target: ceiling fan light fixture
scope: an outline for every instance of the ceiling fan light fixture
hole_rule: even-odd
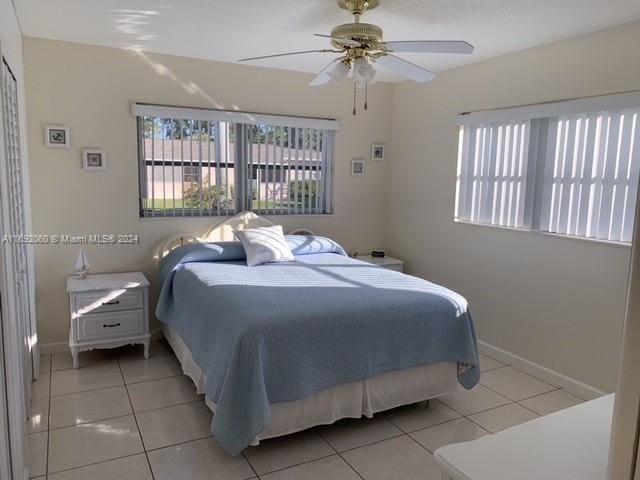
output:
[[[375,69],[367,59],[363,57],[358,57],[354,62],[354,78],[357,84],[361,85],[365,85],[373,83],[375,77],[376,71]]]
[[[349,74],[350,70],[350,65],[344,61],[338,61],[328,72],[327,70],[327,75],[331,78],[331,82],[336,83],[341,83],[346,79]]]

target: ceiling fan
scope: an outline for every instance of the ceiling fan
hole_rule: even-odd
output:
[[[383,30],[380,26],[360,22],[360,18],[365,12],[378,6],[380,0],[338,0],[339,7],[349,11],[354,17],[353,23],[339,25],[332,29],[330,35],[320,34],[314,36],[329,38],[333,48],[327,49],[298,51],[239,59],[240,62],[287,56],[315,53],[332,53],[340,55],[323,68],[311,82],[310,86],[318,86],[330,83],[339,83],[345,80],[353,70],[354,82],[354,116],[356,112],[355,103],[357,85],[365,88],[365,99],[364,108],[367,109],[367,86],[374,82],[376,73],[375,63],[415,82],[422,83],[432,80],[436,75],[424,68],[394,55],[394,53],[445,53],[468,54],[473,53],[473,46],[466,41],[383,41]]]

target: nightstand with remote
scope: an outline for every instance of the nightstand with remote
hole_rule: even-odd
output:
[[[70,328],[69,345],[73,359],[74,368],[79,368],[78,357],[80,352],[100,348],[113,348],[130,344],[144,344],[144,357],[149,357],[149,347],[150,335],[149,331],[148,290],[149,282],[141,272],[94,274],[82,279],[76,275],[67,277],[67,291],[70,297]]]
[[[379,257],[374,257],[370,255],[357,255],[355,258],[362,261],[379,266],[383,268],[400,272],[403,272],[404,261],[399,259],[394,258],[389,256]]]

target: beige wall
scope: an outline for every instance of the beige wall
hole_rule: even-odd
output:
[[[139,219],[136,124],[129,110],[132,101],[187,106],[230,108],[262,112],[339,118],[343,124],[336,137],[335,196],[335,216],[280,218],[286,227],[305,226],[341,241],[346,248],[363,250],[382,246],[386,229],[389,162],[368,162],[366,177],[350,177],[350,160],[355,157],[367,157],[372,142],[390,142],[393,93],[391,84],[377,84],[369,91],[369,110],[352,117],[352,90],[348,87],[309,88],[310,75],[306,74],[159,55],[142,56],[131,51],[30,38],[24,38],[24,47],[30,152],[34,231],[38,233],[132,233],[140,235],[141,243],[135,246],[88,246],[87,252],[95,272],[141,270],[155,281],[154,268],[151,257],[154,246],[164,238],[180,231],[202,233],[218,219]],[[41,246],[36,248],[38,326],[41,342],[65,342],[68,337],[68,298],[65,291],[65,275],[72,273],[78,246]],[[45,149],[42,128],[47,122],[70,126],[71,149]],[[104,147],[107,153],[107,172],[84,172],[81,168],[80,147]]]
[[[454,191],[457,155],[457,128],[454,120],[458,113],[640,89],[640,21],[619,27],[497,58],[442,73],[429,85],[404,83],[395,87],[388,237],[386,242],[392,253],[408,260],[409,271],[457,290],[468,298],[480,338],[491,344],[596,387],[613,391],[620,350],[629,257],[629,248],[531,233],[454,223]]]

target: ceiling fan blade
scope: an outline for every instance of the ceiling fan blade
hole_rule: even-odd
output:
[[[331,38],[329,39],[335,40],[347,46],[358,47],[361,45],[360,42],[347,38],[335,37],[330,35],[322,34],[314,34],[314,36],[326,38]]]
[[[338,57],[325,66],[309,84],[311,86],[318,86],[323,85],[331,81],[331,77],[327,72],[331,70],[331,69],[337,62],[342,60],[342,58]]]
[[[385,45],[391,52],[420,53],[442,53],[465,54],[473,53],[474,47],[466,41],[390,41],[385,43]]]
[[[393,71],[409,79],[419,83],[424,83],[430,81],[435,78],[435,74],[417,65],[390,54],[387,54],[376,58],[376,62]]]
[[[311,50],[291,52],[276,54],[261,56],[245,58],[237,60],[240,62],[243,62],[264,59],[279,57],[296,55],[314,53],[342,53],[341,51],[329,49],[323,49],[319,50]]]

